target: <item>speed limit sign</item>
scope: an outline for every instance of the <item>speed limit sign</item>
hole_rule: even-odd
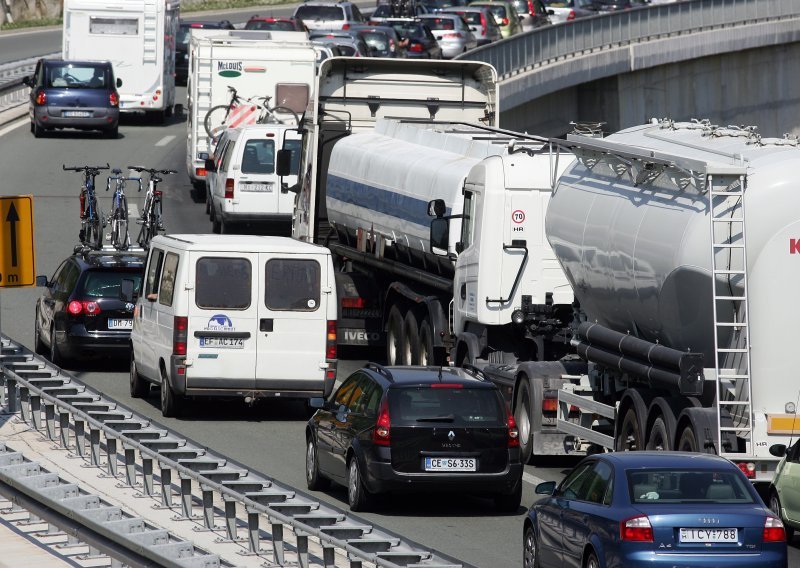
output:
[[[512,214],[512,221],[516,224],[520,224],[524,222],[525,220],[525,215],[524,211],[520,210],[515,210]]]

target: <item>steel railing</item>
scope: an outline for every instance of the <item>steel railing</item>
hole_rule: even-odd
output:
[[[32,75],[35,69],[36,63],[42,58],[51,58],[60,57],[61,53],[57,52],[2,64],[0,64],[0,113],[4,110],[18,106],[27,101],[29,91],[29,87],[23,83],[23,78]]]

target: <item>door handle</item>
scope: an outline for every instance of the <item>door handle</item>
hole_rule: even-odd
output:
[[[273,326],[274,320],[270,318],[261,318],[260,321],[260,328],[259,328],[261,332],[273,332]]]

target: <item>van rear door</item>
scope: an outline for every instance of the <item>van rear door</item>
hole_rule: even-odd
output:
[[[260,129],[249,132],[245,131],[246,136],[241,136],[237,150],[241,154],[235,157],[241,168],[236,178],[237,184],[234,196],[235,211],[252,212],[260,212],[266,215],[278,213],[281,194],[277,176],[275,172],[275,160],[276,152],[280,147],[280,140],[274,131],[265,132]]]
[[[192,252],[189,278],[193,285],[189,292],[189,314],[187,346],[187,359],[192,363],[187,368],[187,388],[250,390],[254,389],[258,322],[257,286],[253,286],[253,276],[259,268],[259,255],[255,253],[216,253]]]
[[[258,301],[259,311],[259,326],[257,346],[256,388],[303,396],[303,391],[314,391],[307,394],[320,394],[324,388],[328,303],[331,299],[333,275],[328,272],[329,262],[328,256],[309,254],[283,254],[279,256],[262,253],[260,257],[260,268],[262,272]]]

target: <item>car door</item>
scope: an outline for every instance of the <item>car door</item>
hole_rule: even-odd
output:
[[[65,327],[66,311],[66,306],[80,276],[81,270],[74,260],[70,259],[65,262],[64,270],[53,290],[50,322],[49,329],[57,334],[66,331]],[[49,339],[53,340],[52,335]]]
[[[158,379],[156,360],[156,346],[159,342],[157,323],[157,302],[163,262],[165,254],[164,250],[157,247],[152,247],[150,252],[147,270],[134,314],[133,330],[131,334],[138,372],[143,375],[152,379]]]
[[[780,496],[781,504],[785,510],[786,518],[793,522],[800,522],[800,443],[796,442],[790,449],[781,473],[781,489]]]
[[[313,390],[322,385],[327,367],[326,356],[327,334],[327,306],[333,290],[333,275],[328,273],[327,257],[315,254],[276,254],[261,253],[259,257],[258,324],[256,328],[258,353],[256,362],[255,385],[256,389]]]
[[[258,313],[257,286],[254,282],[258,268],[258,253],[209,252],[192,251],[189,256],[189,290],[187,361],[192,361],[186,372],[187,388],[207,388],[240,391],[252,391],[255,387],[256,356],[258,325]]]
[[[50,328],[53,321],[53,317],[57,291],[63,287],[64,278],[67,272],[68,260],[61,263],[53,275],[40,299],[38,313],[40,333],[48,338],[48,343],[50,340]]]
[[[566,501],[561,513],[563,563],[564,567],[582,568],[583,552],[592,532],[595,531],[602,536],[607,528],[606,512],[610,503],[612,487],[613,469],[609,464],[603,461],[596,461],[586,475],[580,477],[580,483],[575,484],[575,497]]]
[[[337,439],[341,437],[337,430],[345,424],[347,409],[350,401],[362,375],[357,373],[347,378],[331,398],[330,409],[321,412],[317,424],[317,445],[318,463],[320,470],[330,477],[343,480],[344,473],[341,465],[343,458],[337,454],[339,446]]]
[[[379,385],[367,375],[363,375],[360,380],[348,405],[348,413],[346,419],[346,427],[341,429],[340,443],[345,455],[351,447],[355,448],[357,453],[363,452],[365,439],[364,438],[365,433],[370,432],[375,425],[379,403],[383,392]],[[341,465],[345,466],[341,473],[346,474],[346,464],[343,460]]]
[[[566,501],[565,496],[572,486],[581,479],[591,469],[591,464],[584,463],[577,466],[562,482],[551,497],[547,498],[537,509],[538,527],[538,544],[541,558],[540,563],[541,568],[561,567],[563,562],[562,523],[562,510]]]

